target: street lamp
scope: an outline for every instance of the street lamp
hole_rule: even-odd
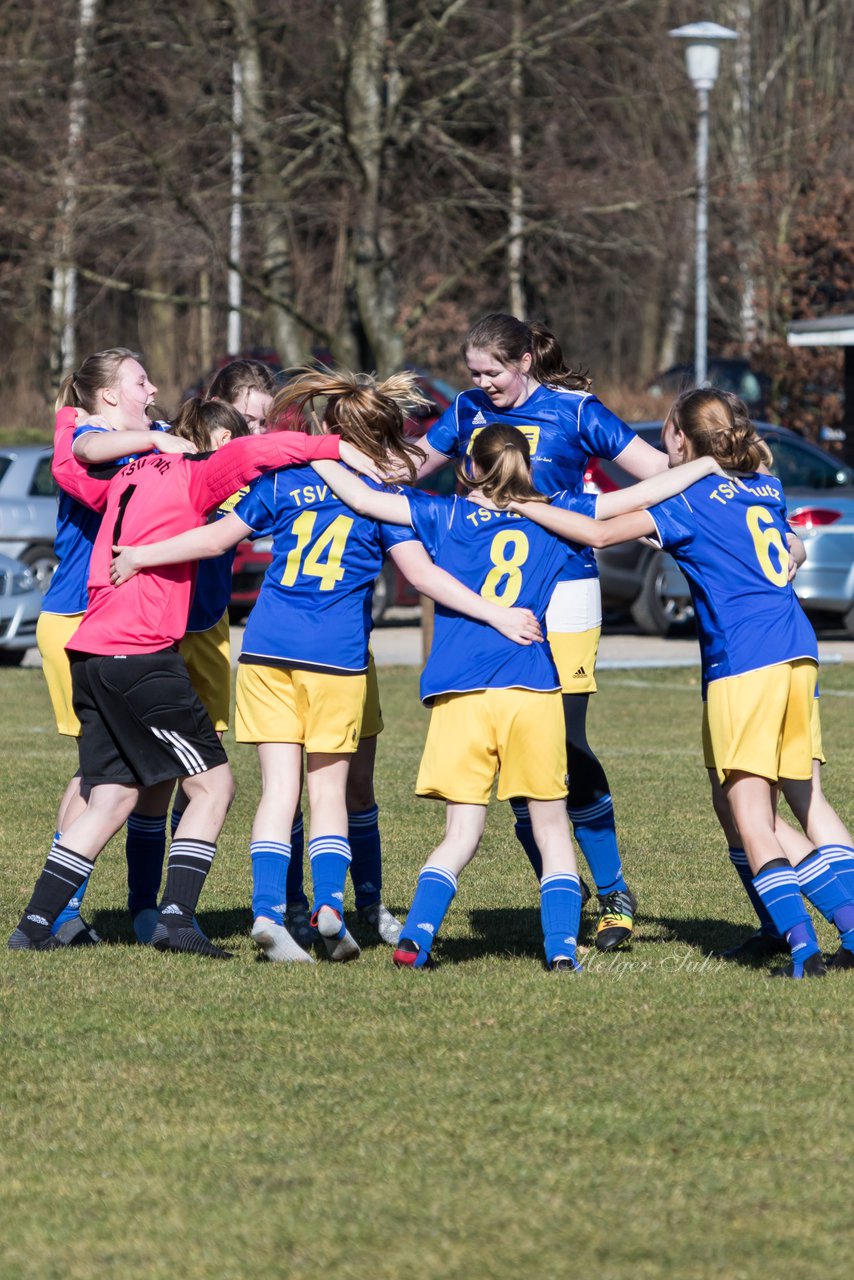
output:
[[[698,127],[697,132],[697,186],[695,264],[695,382],[699,388],[707,384],[707,350],[708,304],[707,284],[708,192],[707,177],[709,134],[709,93],[717,79],[722,42],[737,39],[737,31],[709,22],[700,22],[669,31],[670,36],[684,41],[688,75],[697,92]]]

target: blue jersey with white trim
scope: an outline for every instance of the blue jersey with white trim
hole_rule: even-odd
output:
[[[414,540],[410,528],[385,524],[357,514],[342,502],[310,466],[290,468],[263,476],[237,504],[234,513],[251,528],[253,535],[273,535],[273,558],[246,624],[241,661],[344,673],[358,673],[367,670],[373,584],[380,571],[386,552],[399,543]]]
[[[437,564],[475,592],[501,605],[529,608],[543,624],[551,593],[565,571],[567,544],[538,525],[513,512],[486,509],[463,497],[436,497],[417,490],[408,493],[413,528]],[[537,690],[555,690],[561,685],[547,642],[520,646],[485,623],[469,618],[436,604],[433,645],[421,679],[421,698],[426,702],[444,693],[515,687]],[[558,494],[553,504],[592,515],[596,498]]]
[[[775,476],[755,474],[725,480],[712,476],[698,481],[679,496],[650,509],[662,546],[673,554],[689,582],[697,620],[704,683],[803,658],[818,660],[816,636],[788,580],[787,514],[782,485]]]
[[[523,404],[511,409],[497,409],[484,391],[473,389],[460,393],[426,435],[427,444],[448,456],[461,457],[469,451],[472,440],[485,426],[499,423],[515,427],[525,435],[530,447],[533,481],[538,490],[549,495],[563,491],[575,496],[583,493],[584,472],[590,455],[614,460],[636,437],[632,430],[590,393],[540,385]],[[568,555],[563,580],[598,577],[594,554],[589,548],[576,548]]]
[[[61,490],[59,497],[57,520],[57,531],[54,543],[54,549],[59,562],[43,599],[42,611],[54,614],[69,615],[85,612],[88,604],[88,581],[92,548],[101,523],[101,515]],[[107,428],[84,423],[73,432],[74,440],[88,431],[105,432]],[[152,430],[166,431],[169,424],[157,423],[152,425]],[[128,455],[114,465],[120,466],[131,460]]]

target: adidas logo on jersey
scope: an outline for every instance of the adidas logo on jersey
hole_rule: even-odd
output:
[[[577,679],[578,678],[586,677],[586,672],[583,666],[580,666],[575,672],[573,678]]]
[[[487,421],[482,412],[479,409],[472,421],[472,426],[485,426]]]

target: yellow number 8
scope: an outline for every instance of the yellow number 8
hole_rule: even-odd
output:
[[[481,590],[481,595],[485,598],[506,607],[512,606],[518,598],[522,588],[521,566],[525,564],[529,554],[529,544],[527,536],[519,531],[502,531],[493,538],[490,548],[490,558],[494,568],[488,573]]]
[[[761,568],[766,577],[776,586],[783,587],[787,585],[789,555],[780,532],[773,524],[773,516],[765,507],[753,506],[747,509],[746,521],[753,540],[754,548]],[[772,549],[776,552],[778,563],[774,564],[770,553]]]

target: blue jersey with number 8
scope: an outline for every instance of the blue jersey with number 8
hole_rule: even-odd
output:
[[[726,480],[710,476],[692,485],[685,493],[650,509],[662,546],[671,552],[688,580],[694,604],[700,641],[704,683],[803,658],[817,660],[816,637],[788,580],[788,559],[786,506],[780,481],[774,476],[755,474]]]
[[[529,608],[542,623],[554,587],[566,570],[568,544],[534,523],[514,513],[483,508],[466,498],[435,497],[419,491],[407,492],[413,528],[437,564],[481,596],[503,606]],[[559,689],[560,681],[547,643],[520,646],[487,624],[460,615],[436,604],[433,646],[421,680],[421,698],[427,701],[442,693],[475,691],[491,688]],[[553,499],[554,504],[593,515],[596,498],[561,493]]]
[[[241,661],[259,660],[278,665],[343,673],[367,670],[373,584],[381,569],[385,553],[400,542],[413,539],[410,529],[381,523],[359,515],[339,500],[311,467],[297,467],[263,476],[235,506],[235,514],[258,535],[273,535],[273,559],[263,581],[259,597],[246,623]]]

